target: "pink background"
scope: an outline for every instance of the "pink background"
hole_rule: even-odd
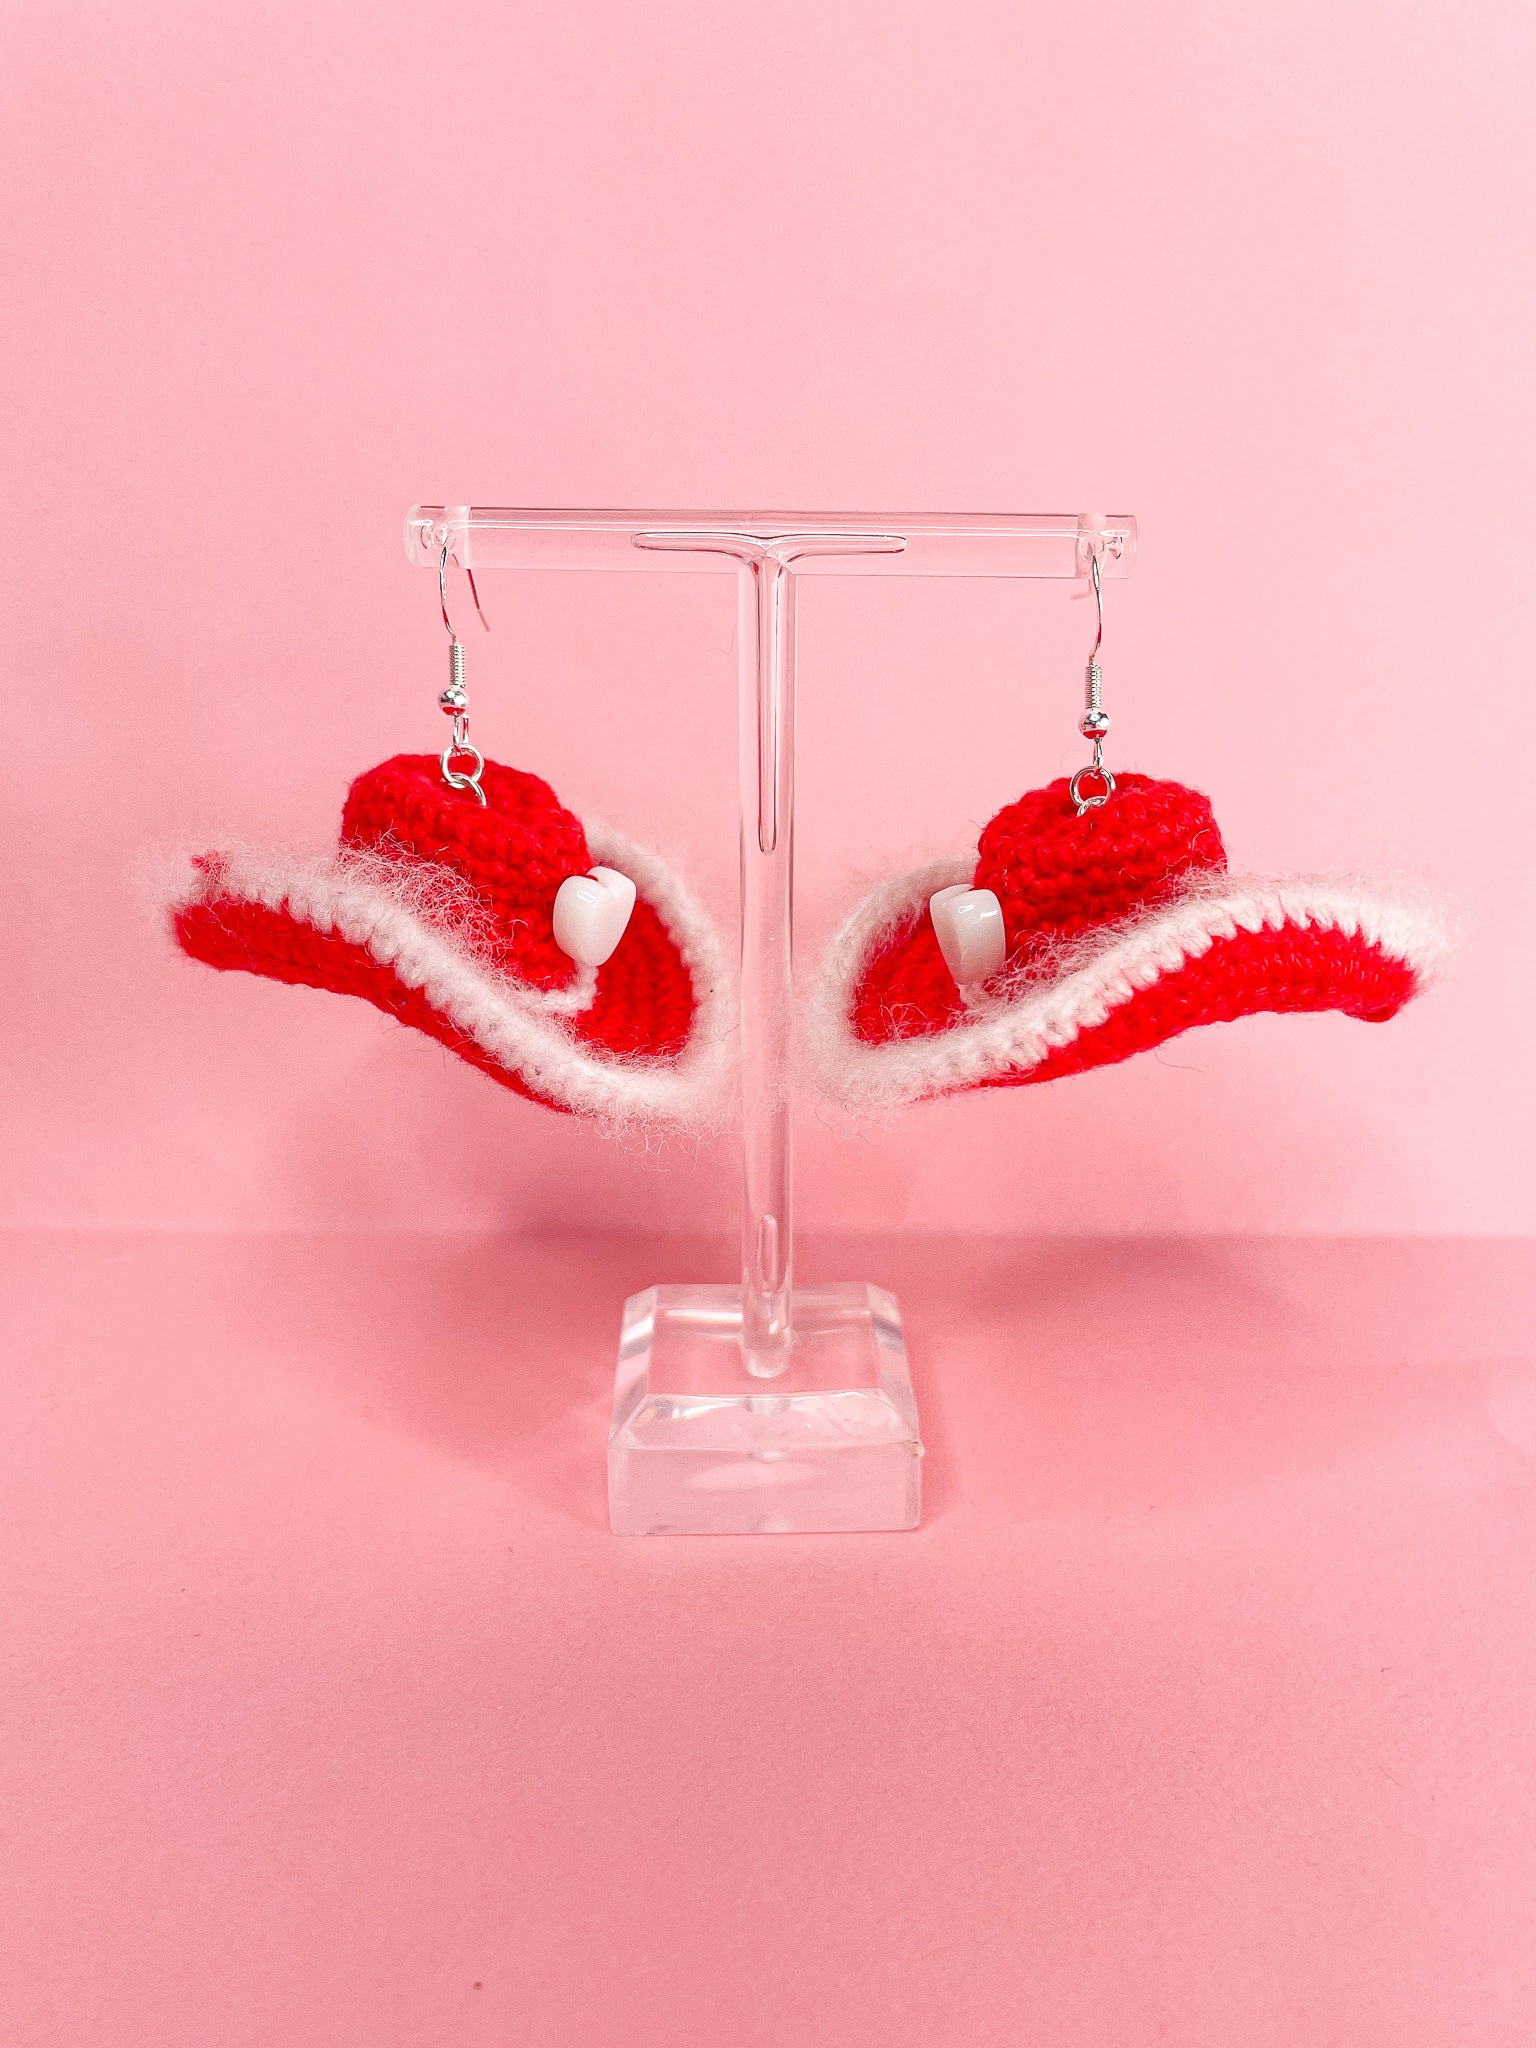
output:
[[[732,1156],[641,1158],[506,1100],[362,1008],[217,980],[168,957],[134,914],[130,876],[144,848],[217,833],[320,842],[351,774],[395,749],[436,744],[443,647],[427,574],[406,567],[398,527],[410,500],[1133,509],[1146,537],[1137,577],[1112,592],[1106,660],[1117,758],[1211,790],[1237,864],[1264,872],[1397,865],[1444,888],[1469,924],[1454,986],[1391,1028],[1261,1019],[1062,1089],[959,1102],[912,1118],[870,1150],[806,1120],[802,1216],[858,1229],[1508,1232],[1536,1227],[1536,1093],[1524,1086],[1533,999],[1530,626],[1536,397],[1530,374],[1534,17],[1526,6],[1197,5],[1131,11],[789,4],[772,19],[721,7],[72,6],[11,5],[5,27],[7,468],[15,529],[5,598],[10,966],[0,1100],[12,1143],[0,1198],[16,1221],[82,1224],[711,1227],[734,1189]],[[803,958],[864,879],[903,859],[964,849],[996,806],[1072,763],[1088,609],[1060,586],[834,583],[804,602]],[[723,918],[733,912],[733,592],[718,578],[491,579],[492,638],[473,648],[477,729],[492,752],[548,775],[569,802],[678,854]]]
[[[798,0],[779,5],[83,4],[11,0],[0,18],[3,471],[12,512],[0,626],[5,691],[0,1348],[6,1943],[0,2034],[11,2044],[843,2044],[1515,2048],[1536,2036],[1536,1788],[1530,1764],[1536,1444],[1532,691],[1536,16],[1527,4],[1184,0],[1150,9]],[[728,1272],[733,1152],[627,1151],[510,1098],[362,1007],[207,974],[172,957],[137,901],[145,851],[225,834],[321,843],[351,774],[389,752],[438,743],[442,633],[398,532],[410,500],[1135,510],[1142,564],[1108,595],[1112,758],[1210,789],[1239,867],[1406,870],[1446,893],[1465,926],[1452,981],[1385,1031],[1334,1019],[1254,1019],[1066,1086],[939,1105],[860,1142],[808,1111],[800,1145],[806,1271],[902,1285],[929,1445],[926,1528],[915,1538],[615,1545],[602,1530],[601,1436],[618,1299],[647,1280]],[[802,600],[802,959],[863,882],[900,861],[963,849],[996,806],[1071,764],[1089,612],[1059,585],[833,582]],[[735,893],[733,591],[721,578],[488,578],[492,639],[471,644],[477,735],[576,806],[675,853],[725,920]]]

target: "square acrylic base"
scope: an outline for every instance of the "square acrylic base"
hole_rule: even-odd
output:
[[[625,1306],[609,1444],[610,1523],[616,1534],[835,1532],[908,1530],[920,1522],[921,1443],[897,1301],[890,1293],[858,1282],[796,1289],[789,1364],[774,1378],[749,1377],[741,1360],[741,1290],[725,1285],[662,1285],[633,1296]]]

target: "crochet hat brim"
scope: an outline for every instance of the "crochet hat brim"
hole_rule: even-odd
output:
[[[173,933],[184,952],[212,966],[362,997],[390,1016],[423,1031],[513,1091],[551,1107],[608,1120],[707,1126],[721,1111],[731,1019],[728,978],[712,922],[659,856],[603,828],[587,827],[592,860],[620,869],[637,884],[637,901],[620,945],[603,967],[583,970],[571,988],[544,993],[497,971],[450,885],[438,890],[399,861],[345,851],[329,860],[280,851],[238,849],[201,855],[179,864],[168,892]]]
[[[885,882],[860,902],[829,948],[811,998],[808,1022],[809,1051],[823,1089],[848,1107],[879,1112],[958,1091],[1047,1081],[1127,1059],[1195,1026],[1266,1012],[1337,1011],[1374,1022],[1388,1019],[1425,985],[1446,950],[1444,924],[1432,910],[1358,885],[1308,880],[1265,881],[1219,873],[1199,880],[1145,912],[1072,941],[1031,972],[1005,971],[992,982],[954,997],[944,1016],[923,1016],[883,991],[900,985],[913,948],[938,951],[926,905],[934,890],[973,879],[975,859],[937,863]]]

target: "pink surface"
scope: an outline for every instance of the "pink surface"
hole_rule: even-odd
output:
[[[1210,789],[1237,864],[1264,871],[1397,864],[1448,890],[1469,925],[1455,984],[1392,1028],[1260,1019],[1032,1100],[958,1102],[860,1145],[806,1117],[802,1203],[811,1222],[949,1230],[1531,1231],[1536,1094],[1491,1083],[1532,1056],[1531,602],[1536,15],[1526,6],[1186,0],[1148,10],[787,0],[771,17],[694,0],[420,7],[286,0],[254,9],[60,0],[6,10],[0,76],[7,306],[0,341],[11,546],[0,615],[7,875],[0,1208],[24,1224],[710,1227],[733,1195],[733,1157],[639,1159],[534,1115],[357,1008],[207,977],[170,959],[138,918],[130,879],[143,848],[190,836],[323,841],[362,766],[438,738],[442,645],[428,576],[404,565],[398,523],[410,499],[1135,509],[1145,530],[1139,575],[1109,592],[1111,758]],[[808,955],[865,879],[913,858],[963,849],[998,805],[1071,765],[1089,608],[1058,587],[830,582],[804,596],[802,930]],[[734,898],[732,589],[713,578],[492,579],[493,639],[472,647],[477,732],[494,754],[549,775],[568,802],[679,855],[725,919]]]
[[[1524,2048],[1536,2032],[1536,1783],[1529,1702],[1536,1675],[1536,1273],[1528,1245],[1507,1243],[815,1244],[813,1274],[900,1281],[930,1442],[927,1527],[906,1537],[611,1540],[603,1525],[601,1443],[618,1298],[633,1285],[729,1270],[707,1244],[418,1238],[100,1235],[6,1239],[0,1312],[12,1353],[0,1390],[6,1644],[1,2032],[8,2048],[155,2043],[157,2048],[419,2048],[420,2043],[968,2048],[1176,2041],[1184,2048]]]

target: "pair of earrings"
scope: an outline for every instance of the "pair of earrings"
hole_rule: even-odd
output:
[[[1105,766],[1100,563],[1089,557],[1098,618],[1079,729],[1094,749],[1088,764],[1003,808],[983,829],[974,855],[889,878],[855,906],[814,974],[804,1021],[810,1068],[825,1094],[849,1106],[885,1110],[949,1092],[1045,1081],[1128,1058],[1194,1026],[1270,1011],[1334,1010],[1381,1022],[1425,986],[1445,946],[1435,914],[1360,884],[1233,877],[1209,799],[1182,784]],[[362,997],[524,1095],[558,1109],[614,1121],[708,1126],[722,1115],[735,1028],[730,980],[713,923],[660,855],[575,816],[539,777],[487,760],[471,740],[465,652],[448,612],[446,548],[439,564],[439,598],[449,642],[449,680],[438,701],[452,726],[441,754],[399,755],[360,775],[347,794],[338,849],[327,857],[214,849],[183,866],[169,903],[181,949],[207,964]]]

